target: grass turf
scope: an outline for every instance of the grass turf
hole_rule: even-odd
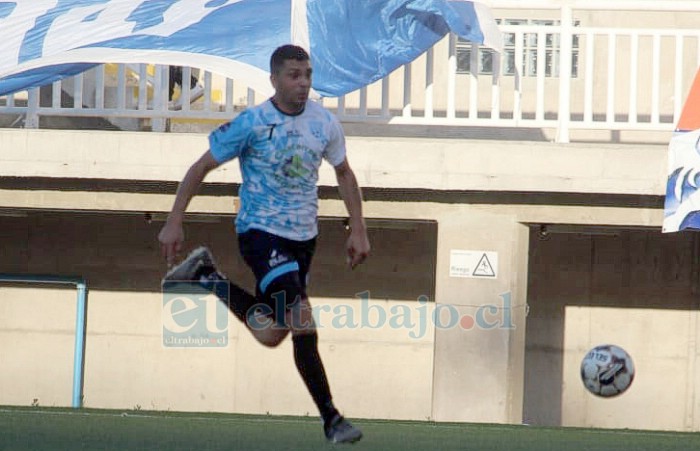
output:
[[[315,418],[193,413],[175,413],[32,407],[0,407],[0,450],[183,450],[327,450],[340,446],[326,443],[321,431],[320,421]],[[353,420],[365,432],[362,441],[351,446],[353,450],[411,451],[416,450],[437,450],[580,451],[647,450],[662,451],[700,449],[700,433],[689,433],[521,426],[369,420]]]

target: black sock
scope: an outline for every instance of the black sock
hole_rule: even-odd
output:
[[[308,334],[300,334],[293,336],[294,357],[297,368],[319,410],[325,426],[329,423],[338,412],[332,403],[332,399],[324,368],[318,352],[318,336],[315,331]]]
[[[235,316],[245,324],[247,323],[247,313],[257,301],[256,297],[232,282],[229,282],[229,297],[230,295],[229,309],[233,312]]]
[[[246,323],[246,315],[249,310],[257,301],[253,295],[232,282],[226,281],[229,283],[216,283],[214,286],[214,292],[221,301],[227,304],[230,311],[241,321]]]

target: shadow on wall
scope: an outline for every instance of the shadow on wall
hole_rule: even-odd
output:
[[[536,227],[531,229],[530,242],[528,293],[529,314],[527,318],[524,401],[523,419],[527,423],[546,426],[562,426],[562,390],[565,353],[572,343],[566,343],[565,337],[573,331],[566,332],[566,308],[571,307],[604,307],[620,309],[646,309],[688,311],[697,309],[698,275],[698,233],[662,234],[659,229],[623,229],[615,232],[577,233],[573,225],[564,233],[552,233],[542,236]],[[623,325],[615,323],[605,326],[618,331]],[[579,342],[585,342],[589,337],[577,337]],[[610,320],[619,321],[619,314]]]
[[[0,216],[0,245],[4,254],[0,264],[0,273],[43,274],[85,277],[91,290],[113,290],[159,292],[161,279],[167,269],[156,238],[164,222],[151,218],[150,223],[145,214],[123,214],[60,212],[30,212],[14,217]],[[434,299],[437,234],[437,224],[432,222],[401,223],[397,228],[392,228],[391,221],[382,221],[368,230],[373,247],[371,259],[351,272],[345,265],[345,232],[342,219],[321,221],[317,251],[310,276],[309,296],[338,297],[354,297],[357,293],[369,291],[372,299],[416,300],[422,295]],[[247,267],[238,254],[232,217],[213,216],[196,218],[185,224],[185,253],[202,244],[211,248],[222,271],[242,286],[253,291],[254,281]]]

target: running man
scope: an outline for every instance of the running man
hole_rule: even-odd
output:
[[[248,109],[209,135],[210,148],[190,168],[179,186],[172,210],[158,237],[168,265],[172,266],[183,245],[184,237],[182,222],[187,205],[208,173],[220,165],[235,158],[239,159],[243,182],[240,188],[240,210],[235,221],[240,253],[256,277],[256,294],[251,294],[227,279],[217,268],[208,249],[200,247],[167,273],[164,281],[193,280],[213,289],[224,301],[228,294],[231,310],[244,323],[259,342],[270,347],[278,346],[291,331],[296,366],[320,412],[326,438],[333,443],[353,443],[362,437],[362,432],[345,419],[334,406],[325,371],[318,350],[318,338],[305,287],[318,233],[317,219],[318,199],[317,184],[319,167],[324,159],[334,167],[340,192],[349,214],[349,234],[346,245],[348,264],[352,269],[368,257],[370,246],[363,217],[361,194],[354,173],[347,160],[344,133],[337,118],[317,103],[308,100],[312,71],[309,55],[300,46],[284,45],[275,50],[270,61],[270,79],[275,91],[273,97],[259,105]],[[222,280],[227,281],[225,294],[216,289]]]

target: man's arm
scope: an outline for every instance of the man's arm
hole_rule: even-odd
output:
[[[354,173],[346,159],[335,167],[335,171],[340,194],[345,204],[349,214],[349,219],[350,235],[347,241],[346,247],[348,255],[348,264],[352,268],[361,263],[366,259],[370,251],[370,246],[365,223],[362,211],[362,199],[360,190]]]
[[[219,165],[208,150],[189,168],[178,188],[173,206],[165,224],[159,233],[158,238],[161,244],[161,250],[166,259],[168,266],[174,264],[176,256],[181,250],[184,239],[184,233],[182,224],[185,211],[191,199],[197,192],[202,182],[208,173]]]

